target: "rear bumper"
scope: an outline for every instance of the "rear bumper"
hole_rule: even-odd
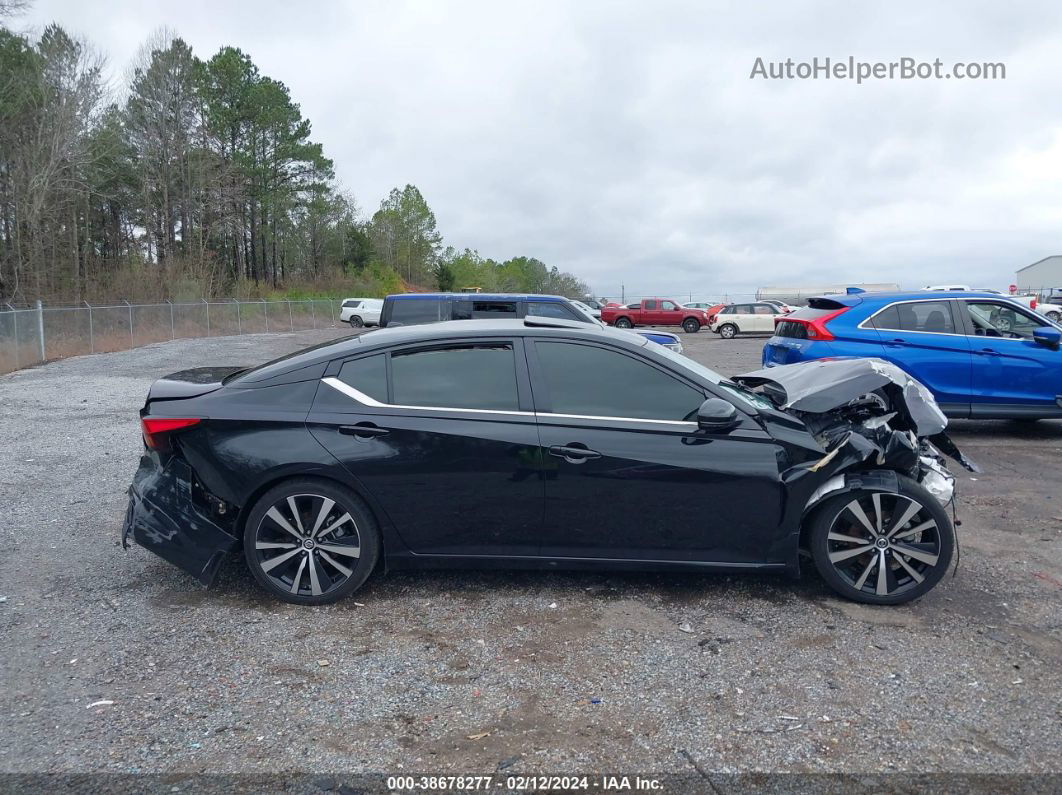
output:
[[[240,540],[210,518],[202,508],[194,503],[192,492],[192,472],[186,461],[174,457],[161,467],[156,454],[144,454],[129,493],[129,503],[122,532],[123,547],[128,547],[129,538],[167,561],[193,575],[205,585],[212,585],[224,556],[240,549]]]

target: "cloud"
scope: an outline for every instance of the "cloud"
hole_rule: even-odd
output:
[[[116,76],[154,28],[171,26],[205,58],[227,43],[248,51],[262,71],[288,84],[347,187],[370,212],[392,186],[417,183],[435,211],[447,242],[498,258],[526,254],[579,274],[602,294],[666,293],[703,295],[747,291],[766,284],[834,281],[967,282],[1003,287],[1016,268],[1062,249],[1062,108],[1052,101],[1062,29],[1058,3],[968,3],[948,10],[910,1],[878,5],[798,2],[769,8],[750,3],[366,2],[335,4],[187,2],[178,7],[113,0],[104,12],[72,0],[39,0],[24,22],[38,26],[54,19],[109,53]],[[750,81],[754,60],[849,57],[862,60],[995,61],[1006,63],[1006,81]]]

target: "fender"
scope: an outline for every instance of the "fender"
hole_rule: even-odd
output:
[[[894,470],[884,469],[852,472],[835,475],[822,484],[810,497],[803,511],[803,519],[807,517],[811,510],[828,496],[863,489],[895,493],[899,491],[898,473]]]

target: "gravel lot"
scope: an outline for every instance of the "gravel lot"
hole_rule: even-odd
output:
[[[325,608],[300,608],[271,601],[260,592],[239,560],[230,563],[211,591],[143,549],[121,550],[119,532],[141,445],[137,412],[152,379],[189,366],[256,363],[347,331],[173,341],[132,351],[75,358],[0,377],[0,537],[7,552],[0,560],[2,772],[144,772],[249,771],[506,772],[647,771],[908,771],[1059,772],[1062,617],[1062,423],[955,422],[952,436],[986,472],[960,475],[961,561],[958,573],[914,605],[879,609],[836,600],[811,571],[798,583],[766,577],[463,572],[400,574],[374,579],[353,600]],[[726,374],[757,368],[762,339],[723,341],[705,333],[684,336],[688,354]]]

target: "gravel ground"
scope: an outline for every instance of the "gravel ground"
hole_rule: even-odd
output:
[[[238,560],[227,566],[211,591],[141,548],[121,551],[119,531],[141,444],[136,413],[153,378],[193,365],[255,363],[346,332],[315,332],[176,341],[125,352],[75,358],[0,377],[0,538],[7,552],[0,560],[0,660],[1,772],[382,771],[392,773],[633,771],[942,771],[1039,773],[1060,770],[1062,556],[1060,552],[1062,423],[956,422],[956,442],[986,469],[980,476],[961,475],[961,563],[957,574],[912,606],[876,608],[840,601],[810,572],[800,582],[764,577],[467,572],[398,574],[372,580],[352,601],[316,609],[280,604],[263,595]],[[705,333],[684,336],[689,355],[727,374],[757,368],[762,340],[725,340]]]

